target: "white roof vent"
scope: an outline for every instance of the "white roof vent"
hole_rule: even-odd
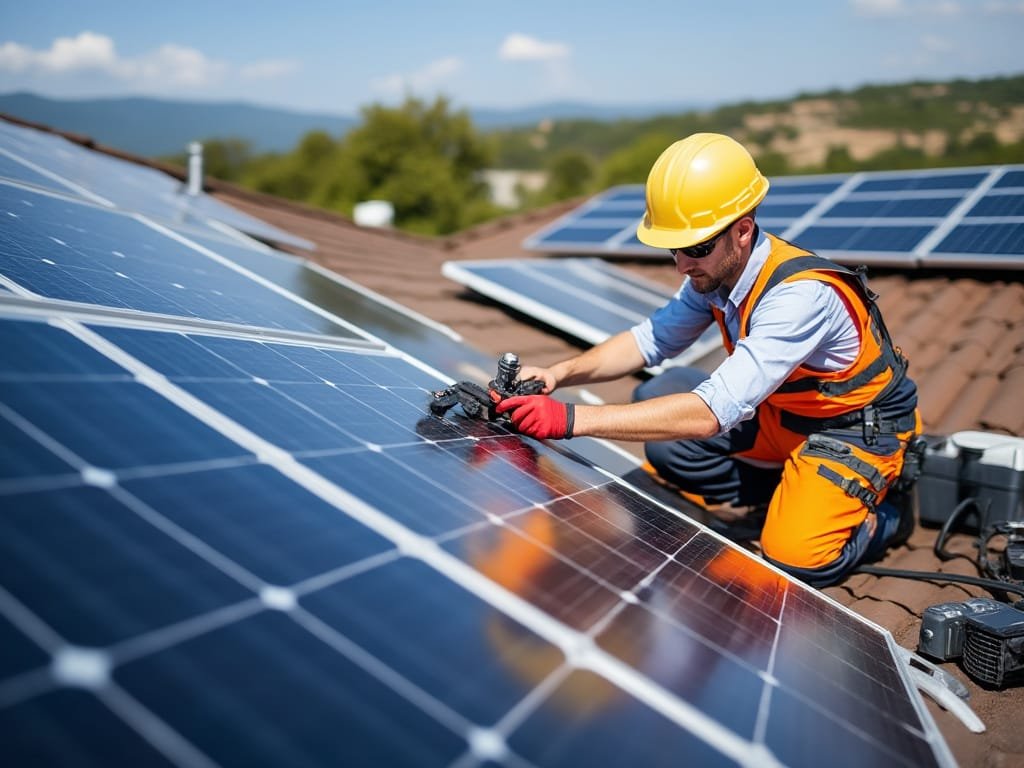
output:
[[[394,207],[391,202],[382,200],[370,200],[355,204],[353,211],[353,218],[356,224],[363,227],[389,228],[393,225],[394,217]]]
[[[191,196],[197,196],[202,193],[203,183],[203,145],[198,142],[191,142],[188,146],[188,155],[187,193]]]

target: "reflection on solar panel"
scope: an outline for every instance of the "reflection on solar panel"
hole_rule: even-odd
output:
[[[57,136],[37,132],[0,120],[0,176],[66,193],[70,190],[92,201],[145,215],[160,222],[180,225],[203,226],[212,219],[257,237],[312,250],[311,243],[236,210],[205,194],[187,195],[182,183],[156,170],[91,151]]]
[[[0,296],[0,667],[0,725],[5,761],[12,764],[243,765],[621,765],[678,763],[819,765],[822,756],[841,764],[952,765],[952,757],[910,682],[891,636],[579,458],[564,446],[522,439],[499,424],[426,414],[425,399],[441,381],[426,366],[380,343],[213,325],[116,309],[89,312],[44,296]],[[29,259],[21,278],[29,280],[52,266]],[[10,261],[23,241],[3,239],[0,254]],[[163,260],[138,259],[138,277],[150,266],[162,277]],[[148,237],[142,224],[124,235]],[[121,253],[141,247],[125,240]]]
[[[250,241],[245,242],[237,238],[224,239],[181,232],[195,242],[238,264],[298,296],[348,320],[372,336],[408,353],[455,380],[471,380],[484,385],[494,376],[496,360],[476,351],[451,330],[371,292],[313,264]],[[621,475],[636,468],[639,462],[634,456],[605,441],[582,438],[573,443],[575,450],[589,460]],[[590,392],[568,387],[560,396],[575,402],[592,404],[597,401]]]
[[[598,259],[562,259],[558,260],[520,260],[458,261],[446,262],[441,270],[444,275],[486,296],[591,344],[597,344],[615,334],[634,326],[670,300],[672,294],[663,287],[639,279]],[[717,326],[711,326],[691,347],[664,366],[692,365],[722,345]]]
[[[766,230],[837,261],[901,267],[961,266],[1016,269],[1024,267],[1024,166],[987,167],[772,178],[769,194],[758,210],[758,222]],[[664,253],[641,244],[634,234],[645,208],[643,185],[626,185],[607,190],[524,241],[525,249],[551,253],[604,254],[651,256]]]
[[[404,351],[411,353],[437,370],[457,379],[487,380],[494,375],[495,360],[484,356],[466,345],[454,331],[374,294],[342,277],[292,256],[263,246],[258,243],[195,234],[182,231],[184,236],[311,303],[347,320],[362,330]]]
[[[5,223],[0,232],[0,274],[26,292],[50,298],[185,317],[306,332],[353,336],[321,309],[303,306],[282,293],[280,289],[251,279],[212,254],[203,252],[131,215],[6,183],[0,183],[0,215]]]

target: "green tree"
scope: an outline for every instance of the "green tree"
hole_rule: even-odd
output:
[[[396,226],[428,234],[446,234],[469,225],[495,212],[486,205],[488,190],[479,173],[490,163],[491,146],[477,133],[466,111],[451,111],[447,100],[439,96],[431,105],[412,97],[396,108],[373,104],[363,110],[363,122],[346,137],[335,167],[348,175],[332,180],[329,196],[334,204],[348,211],[359,200],[387,199],[395,206]]]
[[[644,183],[655,161],[668,146],[681,137],[673,133],[654,132],[643,135],[626,146],[610,154],[601,169],[601,187],[608,187],[620,184]]]
[[[583,194],[588,188],[595,174],[594,164],[588,155],[577,150],[566,149],[554,156],[548,166],[549,177],[546,187],[546,193],[553,200],[562,200]]]

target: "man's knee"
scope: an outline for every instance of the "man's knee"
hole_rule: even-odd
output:
[[[838,551],[822,556],[819,548],[810,542],[774,531],[767,526],[762,534],[761,545],[764,558],[787,573],[816,588],[821,588],[838,583],[851,573],[863,560],[871,541],[871,532],[865,523],[852,530],[847,540]]]
[[[647,461],[661,477],[668,479],[676,475],[679,459],[676,455],[672,441],[650,442],[644,444],[644,451]]]

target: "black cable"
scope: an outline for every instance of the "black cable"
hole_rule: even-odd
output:
[[[968,584],[981,587],[993,593],[1000,592],[1011,592],[1024,597],[1024,585],[1018,585],[1010,582],[956,574],[950,574],[935,572],[894,569],[868,565],[863,565],[852,571],[856,573],[862,573],[880,576],[886,576],[927,581],[945,581]]]
[[[952,528],[967,509],[973,506],[978,515],[979,523],[983,519],[984,513],[975,497],[967,497],[956,506],[943,524],[938,534],[933,547],[934,554],[942,561],[947,561],[957,558],[971,559],[968,555],[949,552],[943,547],[951,532]]]

